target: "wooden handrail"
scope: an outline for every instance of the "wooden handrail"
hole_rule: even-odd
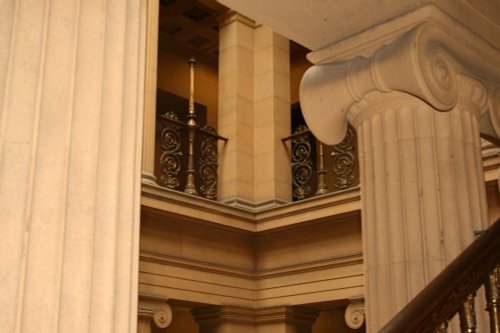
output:
[[[383,333],[403,333],[407,332],[432,333],[443,323],[449,320],[457,313],[469,294],[474,293],[484,282],[490,273],[500,262],[500,218],[472,243],[433,280],[387,324],[378,332]]]

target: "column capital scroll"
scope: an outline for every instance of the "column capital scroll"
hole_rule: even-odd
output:
[[[346,323],[349,328],[354,329],[358,329],[362,327],[365,321],[365,306],[364,297],[360,296],[361,297],[354,297],[349,299],[350,303],[346,309],[344,318]]]
[[[368,58],[358,57],[347,61],[315,65],[306,72],[301,82],[300,97],[303,114],[309,127],[319,140],[327,144],[336,144],[342,140],[347,128],[347,114],[354,103],[362,101],[367,94],[374,91],[385,93],[396,91],[412,95],[424,101],[439,111],[448,111],[454,108],[462,97],[463,83],[470,78],[484,83],[485,86],[498,86],[500,81],[500,52],[487,44],[481,43],[471,46],[458,38],[459,32],[450,30],[436,22],[428,21],[417,26],[389,44],[381,47]],[[499,118],[483,97],[483,93],[480,97],[480,103],[484,104],[483,109],[488,111],[488,120],[496,131],[496,137],[500,134]]]
[[[167,299],[162,299],[155,297],[149,296],[145,296],[141,295],[139,299],[138,310],[138,317],[144,319],[151,321],[159,328],[164,328],[168,327],[171,323],[172,319],[172,311],[170,306],[166,303]]]

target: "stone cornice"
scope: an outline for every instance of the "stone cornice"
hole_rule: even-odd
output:
[[[465,41],[457,38],[458,33],[436,22],[429,21],[420,24],[388,45],[381,47],[368,58],[358,57],[348,61],[313,66],[305,74],[301,82],[300,95],[303,114],[309,127],[320,141],[333,145],[343,140],[347,127],[347,113],[353,104],[362,100],[366,94],[375,91],[387,93],[397,91],[413,95],[421,99],[439,111],[448,111],[457,105],[460,88],[460,76],[465,75],[479,79],[496,92],[500,79],[500,52],[487,44],[480,42],[472,45],[470,40]],[[499,119],[489,102],[489,120],[493,123]],[[496,129],[500,126],[496,123],[491,126]]]
[[[303,200],[298,203],[290,203],[266,209],[259,209],[241,208],[171,190],[143,182],[141,202],[143,210],[151,214],[189,222],[212,223],[221,227],[245,233],[267,232],[303,223],[316,223],[327,219],[331,220],[335,214],[335,219],[358,214],[360,209],[360,196],[359,187],[331,193]]]
[[[353,265],[362,264],[363,261],[361,252],[351,254],[327,258],[291,265],[269,269],[246,270],[241,268],[224,265],[219,263],[207,262],[181,257],[172,256],[141,250],[140,255],[141,262],[151,262],[166,266],[180,267],[193,270],[214,273],[224,276],[228,276],[257,281],[269,278],[287,276],[294,274],[304,273],[330,269]]]

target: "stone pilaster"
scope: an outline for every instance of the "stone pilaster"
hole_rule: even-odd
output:
[[[490,128],[498,128],[495,92],[500,82],[498,66],[499,52],[479,40],[476,44],[465,47],[463,40],[470,41],[468,33],[453,25],[442,25],[436,22],[422,23],[366,58],[359,57],[348,61],[314,66],[303,78],[301,90],[302,107],[309,126],[321,141],[334,144],[343,138],[346,126],[346,116],[357,129],[362,199],[363,248],[365,265],[367,328],[369,333],[377,331],[407,303],[473,240],[475,231],[483,229],[488,223],[486,200],[481,160],[480,127],[482,119],[487,119]]]
[[[211,306],[193,310],[193,315],[200,326],[200,333],[222,333],[226,332],[251,333],[310,333],[313,325],[318,315],[318,311],[313,309],[299,306],[280,306],[267,308],[255,309],[230,306]]]
[[[156,178],[154,174],[155,164],[155,140],[156,118],[156,106],[158,54],[158,36],[159,0],[147,0],[147,20],[145,44],[146,52],[145,50],[144,94],[144,107],[142,159],[142,181],[144,182],[156,184]]]
[[[0,12],[0,105],[0,221],[1,227],[0,254],[0,328],[6,332],[132,332],[136,330],[137,316],[138,254],[140,182],[140,151],[142,135],[143,77],[143,59],[140,41],[144,31],[141,1],[7,1]]]
[[[221,151],[221,165],[219,169],[220,200],[233,205],[257,207],[290,201],[290,173],[289,158],[280,139],[290,134],[290,85],[288,40],[238,14],[234,14],[221,24],[219,35],[220,41],[219,64],[219,116],[218,127],[219,133],[229,139]]]
[[[258,333],[312,333],[312,326],[315,322],[319,314],[319,311],[310,308],[299,306],[278,306],[269,308],[257,309],[257,313]]]
[[[251,308],[246,308],[234,306],[206,306],[208,307],[199,308],[192,310],[192,314],[199,326],[199,333],[227,333],[231,332],[252,333],[256,333],[255,326],[255,309]]]
[[[260,26],[255,31],[255,78],[254,107],[254,139],[255,201],[259,203],[274,200],[291,201],[291,175],[290,158],[281,139],[291,134],[290,105],[290,66],[289,41],[266,27]]]

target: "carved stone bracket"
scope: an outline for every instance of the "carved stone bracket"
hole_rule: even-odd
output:
[[[345,321],[349,328],[354,329],[358,329],[362,327],[365,321],[365,308],[364,297],[360,296],[361,297],[353,297],[349,299],[351,303],[347,307],[345,313]]]
[[[376,90],[385,93],[397,91],[416,96],[440,111],[448,111],[456,106],[461,88],[458,76],[464,74],[481,79],[488,86],[498,86],[500,79],[500,56],[497,50],[483,44],[471,47],[457,37],[461,32],[451,31],[437,22],[428,21],[415,27],[390,44],[380,48],[369,58],[357,57],[348,61],[316,65],[307,70],[302,79],[300,89],[300,98],[303,113],[308,126],[319,140],[330,145],[339,143],[345,135],[347,128],[347,114],[351,105],[362,100],[366,94]],[[498,136],[500,127],[498,116],[494,111],[497,94],[491,93],[489,99],[493,101],[483,107],[488,115],[487,120]]]
[[[156,327],[160,328],[164,328],[168,327],[171,323],[172,319],[172,311],[170,306],[166,303],[167,299],[159,298],[154,296],[144,295],[140,295],[138,309],[138,316],[139,320],[138,331],[140,333],[147,333],[151,332],[151,323],[154,323]]]

